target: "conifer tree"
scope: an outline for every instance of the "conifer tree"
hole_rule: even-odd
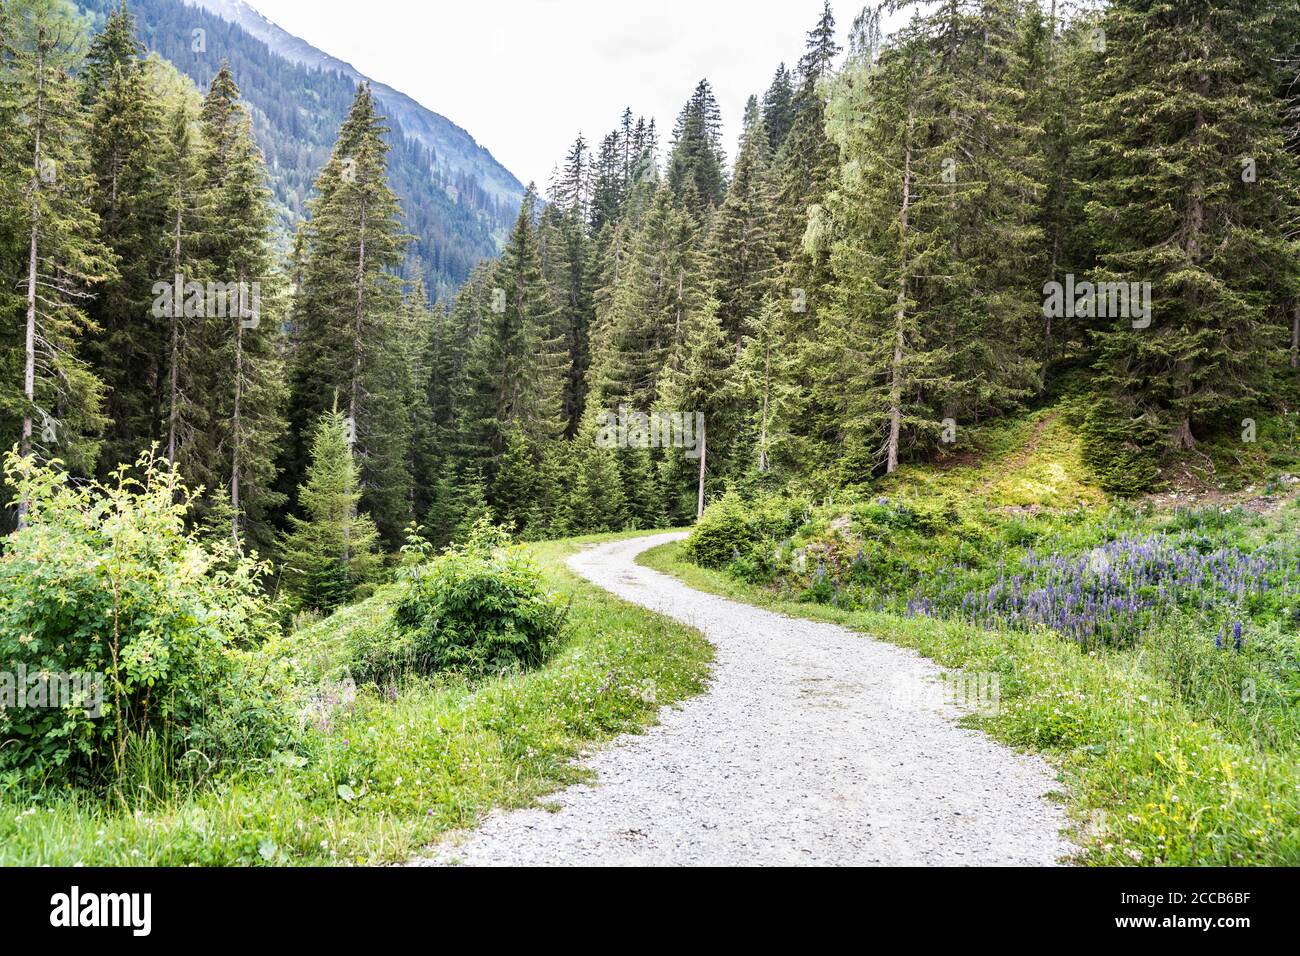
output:
[[[203,469],[212,486],[226,489],[232,513],[232,537],[238,543],[248,531],[256,544],[270,543],[270,516],[285,500],[275,489],[276,465],[284,429],[284,376],[277,331],[279,310],[270,247],[272,223],[264,162],[253,138],[250,117],[225,63],[214,78],[200,113],[204,142],[201,183],[208,224],[198,248],[212,279],[233,292],[233,306],[206,316],[196,337],[204,348],[205,396],[211,426],[202,444]]]
[[[781,148],[792,126],[794,113],[794,89],[790,74],[784,62],[778,66],[771,83],[763,98],[762,105],[762,117],[768,135],[770,152],[774,155]]]
[[[834,410],[833,434],[840,451],[842,476],[862,479],[882,465],[887,474],[897,469],[903,442],[939,434],[930,410],[936,393],[948,384],[939,377],[952,344],[930,332],[930,326],[943,318],[925,281],[945,255],[946,240],[941,217],[948,198],[936,185],[942,181],[933,131],[942,109],[931,84],[937,64],[923,37],[911,33],[883,54],[879,64],[854,63],[830,105],[830,127],[847,161],[840,185],[826,200],[837,231],[830,262],[834,281],[834,305],[825,311],[815,348],[819,406]]]
[[[87,164],[85,113],[78,108],[78,90],[71,74],[85,46],[81,27],[63,4],[49,0],[18,0],[6,6],[12,31],[5,73],[6,92],[12,99],[17,128],[11,131],[13,151],[4,156],[6,178],[18,184],[14,221],[24,254],[18,285],[22,299],[22,335],[5,366],[11,376],[2,398],[6,417],[15,422],[20,453],[56,455],[83,473],[93,467],[98,450],[97,436],[105,423],[101,413],[102,382],[78,355],[80,340],[93,327],[84,310],[96,285],[115,276],[112,253],[99,241],[99,220],[92,201],[93,183]],[[21,523],[25,508],[20,502],[18,516]]]
[[[687,313],[700,303],[703,275],[700,267],[699,230],[690,214],[676,205],[670,187],[661,186],[655,193],[644,219],[629,241],[628,250],[598,312],[596,329],[593,333],[593,358],[589,379],[592,401],[598,409],[613,410],[621,403],[638,410],[650,409],[656,404],[659,375],[671,348],[682,339]]]
[[[495,506],[495,482],[511,429],[516,427],[535,451],[563,433],[562,401],[566,353],[555,333],[557,308],[544,276],[535,215],[536,194],[530,186],[500,260],[494,265],[489,282],[491,295],[480,317],[481,327],[470,348],[466,364],[465,412],[462,418],[462,446],[480,457],[481,473],[487,483],[488,503]]]
[[[575,203],[566,204],[557,197],[541,214],[539,230],[543,270],[557,307],[552,337],[559,340],[565,353],[561,413],[566,438],[576,434],[586,401],[586,372],[589,364],[590,332],[594,310],[594,285],[598,278],[597,261],[581,207]]]
[[[670,449],[667,470],[671,476],[690,469],[685,466],[695,462],[695,518],[703,513],[706,500],[706,480],[710,470],[710,442],[718,448],[723,448],[735,423],[729,414],[735,394],[731,371],[734,354],[719,320],[717,299],[710,299],[687,315],[682,337],[663,369],[659,389],[659,408],[679,414],[703,415],[703,424],[695,438],[694,458],[683,462],[677,449]],[[680,488],[680,481],[673,481],[674,486]]]
[[[1121,426],[1130,430],[1156,427],[1175,451],[1193,449],[1200,434],[1236,421],[1266,398],[1268,345],[1282,342],[1268,280],[1295,275],[1295,255],[1285,229],[1296,217],[1294,156],[1284,149],[1272,28],[1285,4],[1263,0],[1200,0],[1158,7],[1132,0],[1115,0],[1103,16],[1104,48],[1096,53],[1097,93],[1088,108],[1082,138],[1091,143],[1088,212],[1100,259],[1097,280],[1152,284],[1149,317],[1115,316],[1097,336],[1098,386]]]
[[[166,132],[160,145],[158,172],[165,191],[162,206],[167,271],[162,272],[174,285],[176,275],[195,277],[208,273],[198,259],[198,249],[202,236],[202,185],[198,136],[187,104],[182,101],[175,104],[166,122]],[[187,326],[183,308],[173,307],[164,318],[166,324],[165,383],[163,445],[168,460],[178,464],[183,474],[191,474],[188,464],[180,456],[182,449],[189,449],[196,427],[203,427],[195,401],[198,391],[194,374],[196,362],[192,350],[191,330]]]
[[[405,362],[402,350],[419,346],[399,341],[398,331],[401,297],[397,272],[404,260],[406,240],[397,199],[386,180],[386,130],[368,86],[361,85],[329,159],[316,182],[318,195],[310,204],[310,218],[304,230],[305,251],[301,283],[293,307],[295,338],[291,387],[290,420],[299,445],[288,461],[288,475],[303,473],[302,436],[337,393],[354,423],[364,503],[388,543],[396,544],[410,519],[410,487],[407,415],[400,402],[407,383],[392,378]]]
[[[626,523],[624,487],[616,456],[622,450],[597,442],[601,427],[594,412],[585,416],[573,444],[573,485],[566,502],[564,523],[569,534],[585,534],[622,530]]]
[[[351,448],[348,422],[342,411],[336,407],[320,417],[312,431],[307,479],[299,490],[298,499],[303,516],[289,515],[289,529],[282,543],[284,587],[299,607],[326,612],[363,596],[379,572],[378,533],[369,516],[357,510],[361,495],[358,472]]]
[[[726,187],[725,154],[721,145],[721,114],[708,79],[701,79],[677,119],[668,162],[668,183],[677,199],[700,221],[722,201]]]
[[[764,300],[771,292],[779,265],[775,250],[773,214],[774,194],[771,178],[768,132],[752,98],[748,120],[742,134],[739,154],[726,197],[713,219],[708,250],[710,290],[719,302],[719,319],[739,354],[743,338],[753,330]]]
[[[88,352],[107,389],[106,412],[109,422],[100,468],[102,474],[134,459],[150,442],[159,439],[166,374],[161,364],[165,355],[166,319],[153,313],[151,284],[160,271],[163,196],[166,186],[157,167],[162,131],[161,105],[150,84],[141,44],[135,37],[133,19],[124,4],[109,15],[104,30],[92,41],[85,65],[82,93],[90,123],[87,147],[95,185],[94,204],[100,220],[100,235],[115,257],[117,277],[104,284],[87,310],[98,331]]]

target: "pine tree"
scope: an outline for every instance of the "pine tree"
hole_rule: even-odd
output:
[[[367,587],[375,580],[382,564],[378,549],[378,533],[369,516],[357,510],[361,497],[358,474],[351,447],[348,420],[337,406],[321,416],[312,431],[308,475],[297,496],[304,517],[289,515],[289,529],[282,542],[284,587],[299,607],[327,612],[365,595]]]
[[[708,79],[701,79],[679,115],[674,132],[668,164],[668,183],[677,199],[700,221],[722,201],[726,189],[725,154],[721,145],[721,114]]]
[[[480,456],[481,473],[487,484],[489,504],[496,505],[494,484],[511,429],[516,426],[533,447],[540,448],[561,435],[564,427],[561,405],[567,355],[555,334],[557,309],[543,274],[538,230],[534,221],[536,194],[530,186],[500,260],[492,269],[490,299],[481,314],[481,329],[471,345],[466,365],[465,413],[462,418],[462,446]]]
[[[87,167],[85,115],[78,107],[78,89],[70,73],[80,59],[85,36],[64,5],[48,0],[18,0],[6,6],[12,31],[5,72],[6,93],[12,100],[18,127],[11,131],[13,151],[5,154],[4,180],[20,183],[14,221],[26,254],[19,285],[23,300],[23,337],[4,366],[20,374],[9,382],[2,399],[5,417],[15,421],[20,453],[56,455],[83,473],[93,467],[98,450],[97,435],[105,423],[101,413],[102,382],[78,355],[79,340],[93,327],[84,310],[94,286],[115,276],[111,252],[99,242],[99,221],[92,201],[93,181]],[[19,522],[26,511],[20,502]]]
[[[1285,231],[1295,219],[1295,156],[1286,152],[1272,29],[1285,4],[1255,0],[1190,1],[1158,7],[1132,0],[1116,0],[1101,19],[1105,48],[1096,52],[1097,88],[1080,135],[1091,144],[1088,213],[1100,257],[1097,281],[1151,283],[1149,317],[1114,316],[1097,336],[1098,388],[1118,419],[1130,428],[1157,427],[1174,450],[1192,449],[1200,432],[1231,424],[1267,398],[1269,343],[1284,341],[1269,279],[1295,276],[1295,249]]]
[[[703,513],[706,497],[706,480],[709,473],[710,442],[720,448],[725,446],[734,422],[728,414],[734,395],[734,382],[731,376],[733,352],[719,319],[717,300],[711,299],[687,315],[682,337],[663,369],[659,389],[659,408],[673,413],[703,416],[703,424],[696,436],[697,446],[693,451],[696,461],[696,517]],[[668,458],[669,474],[681,471],[676,449],[671,449]]]
[[[589,374],[590,400],[587,406],[609,411],[621,404],[643,411],[656,405],[659,374],[672,347],[683,338],[686,315],[701,302],[702,280],[699,230],[690,214],[675,205],[670,187],[659,187],[639,227],[629,239],[625,260],[614,262],[613,279],[598,308],[592,342],[593,358]]]
[[[278,340],[278,278],[273,271],[270,248],[272,224],[264,163],[252,135],[250,118],[227,66],[223,65],[214,78],[200,113],[204,142],[201,179],[207,228],[198,248],[213,279],[234,291],[234,307],[207,316],[194,336],[205,351],[203,390],[211,423],[199,454],[212,487],[227,490],[233,516],[231,534],[237,543],[247,535],[256,544],[270,543],[270,519],[285,497],[274,489],[277,473],[276,465],[284,429],[284,375]]]
[[[398,332],[401,297],[397,272],[404,261],[406,241],[396,196],[386,181],[386,130],[368,86],[361,85],[330,157],[316,182],[318,195],[310,204],[311,217],[304,231],[305,250],[301,283],[292,308],[295,336],[291,380],[290,422],[299,444],[288,460],[287,475],[302,474],[304,453],[301,443],[311,423],[338,394],[354,424],[363,488],[363,503],[389,544],[397,543],[410,519],[409,419],[400,402],[408,384],[392,377],[404,364],[403,352],[419,345],[400,341]]]

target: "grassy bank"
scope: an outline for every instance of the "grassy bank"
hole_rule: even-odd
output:
[[[674,543],[646,552],[640,560],[697,588],[793,615],[837,623],[916,650],[947,668],[997,675],[1001,702],[996,715],[970,717],[968,722],[1008,744],[1044,754],[1058,769],[1084,863],[1107,865],[1300,865],[1300,753],[1295,734],[1295,637],[1278,649],[1281,674],[1259,672],[1259,696],[1242,681],[1259,662],[1206,645],[1202,635],[1165,628],[1123,648],[1083,645],[1044,628],[990,628],[966,622],[822,604],[787,586],[745,582],[726,570],[704,569],[686,560],[682,544]]]
[[[654,722],[656,710],[702,690],[712,650],[697,632],[620,601],[576,577],[563,565],[566,557],[585,544],[617,535],[536,544],[529,548],[543,569],[547,587],[572,598],[563,645],[541,669],[468,683],[460,679],[407,679],[384,686],[359,686],[323,719],[305,725],[299,747],[237,774],[181,788],[143,767],[107,797],[56,795],[15,790],[0,795],[0,865],[234,865],[365,864],[404,860],[449,830],[470,826],[490,808],[522,806],[583,776],[571,760],[585,748]],[[382,639],[390,626],[392,596],[384,592],[306,629],[297,645],[314,651],[310,668],[325,674],[334,648]]]

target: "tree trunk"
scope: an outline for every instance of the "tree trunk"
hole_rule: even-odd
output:
[[[176,464],[177,448],[177,432],[179,420],[179,339],[181,306],[173,297],[171,312],[169,372],[169,392],[168,450],[167,456],[169,463]],[[173,276],[178,279],[181,275],[181,242],[183,217],[182,204],[178,204],[176,216],[173,249]]]
[[[764,377],[761,416],[758,469],[759,473],[766,473],[769,469],[767,446],[768,434],[768,421],[770,382],[770,340],[765,343],[764,360]]]
[[[234,323],[235,345],[235,362],[232,419],[232,461],[230,491],[232,511],[232,538],[235,545],[239,546],[241,526],[240,473],[242,466],[242,434],[243,358],[242,343],[247,305],[245,300],[246,268],[241,265],[238,284],[238,306]]]
[[[1292,315],[1292,335],[1290,364],[1292,368],[1300,368],[1300,299],[1293,304]]]
[[[706,438],[706,426],[705,421],[701,419],[699,446],[700,450],[700,458],[698,476],[697,511],[697,520],[702,516],[705,502],[705,482],[707,449]]]
[[[34,123],[34,139],[31,214],[27,284],[27,303],[25,337],[24,384],[25,403],[21,429],[20,454],[24,456],[31,454],[33,423],[32,415],[35,405],[35,349],[37,316],[38,244],[40,221],[39,192],[41,188],[41,166],[42,162],[41,127],[43,116],[44,46],[37,44],[37,88],[33,113]],[[18,502],[17,523],[19,529],[26,526],[30,503],[25,499]]]
[[[902,253],[900,264],[895,313],[895,340],[890,372],[889,426],[886,470],[889,475],[897,470],[902,411],[901,402],[903,391],[903,363],[905,343],[904,333],[909,262],[906,251],[910,217],[910,191],[912,148],[911,137],[914,126],[914,110],[909,108],[907,123],[908,135],[905,148],[901,202],[899,218],[900,228],[899,240]]]

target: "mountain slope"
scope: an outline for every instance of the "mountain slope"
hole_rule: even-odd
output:
[[[457,173],[474,176],[487,193],[500,201],[517,205],[524,186],[465,130],[446,118],[426,108],[405,94],[362,74],[349,64],[325,53],[279,27],[242,0],[187,0],[237,25],[267,45],[271,51],[288,60],[324,71],[334,71],[357,81],[370,82],[389,119],[401,124],[404,132],[435,152],[441,165]]]
[[[177,0],[128,0],[142,41],[205,90],[223,60],[228,63],[252,112],[255,134],[266,158],[272,188],[286,233],[303,217],[314,178],[327,159],[361,74],[278,28],[241,3],[211,3],[223,13]],[[498,242],[516,215],[524,187],[462,129],[388,87],[375,84],[376,95],[388,114],[391,182],[400,199],[413,240],[408,274],[422,273],[431,294],[447,294],[463,282],[476,262],[497,252]],[[79,6],[100,21],[121,0],[77,0]],[[241,18],[273,42],[276,48],[227,16]]]

